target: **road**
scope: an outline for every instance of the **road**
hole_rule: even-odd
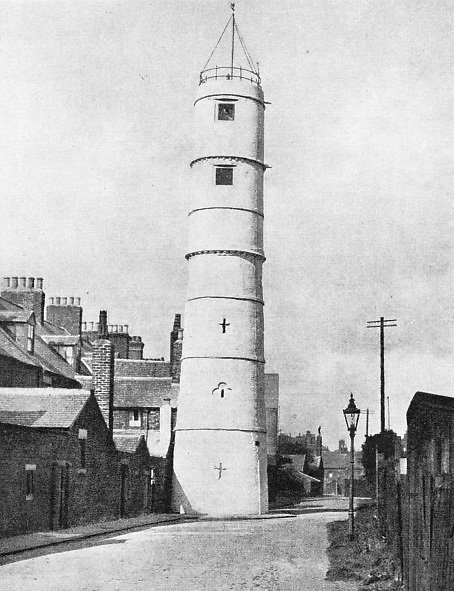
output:
[[[0,567],[0,590],[7,591],[230,591],[248,590],[287,591],[354,591],[357,587],[352,583],[324,581],[328,565],[325,550],[327,545],[326,524],[330,521],[346,518],[344,513],[303,513],[287,517],[279,516],[252,520],[184,522],[173,525],[158,526],[105,539],[99,539],[59,547],[58,552],[24,559]]]

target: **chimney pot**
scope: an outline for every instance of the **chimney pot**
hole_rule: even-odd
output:
[[[87,329],[87,322],[83,321],[85,322],[82,322],[82,330],[85,332]]]
[[[94,322],[90,322],[90,330],[93,331]]]
[[[74,297],[70,297],[69,300],[69,305],[74,305]]]
[[[128,333],[129,331],[129,325],[124,325],[124,332]]]
[[[80,297],[76,297],[75,300],[76,305],[79,306],[80,306],[81,300],[81,298]]]
[[[3,280],[3,289],[8,289],[10,286],[11,282],[10,277],[4,277]]]
[[[11,280],[11,287],[13,288],[17,288],[18,286],[18,277],[12,277]]]
[[[61,303],[61,299],[60,297],[56,297],[55,300],[56,305],[58,305],[58,307]]]
[[[42,290],[43,286],[43,278],[36,278],[36,288]]]
[[[24,287],[25,289],[26,285],[26,278],[24,277],[20,277],[20,287]]]
[[[54,305],[54,297],[50,297],[49,300],[50,305]]]
[[[117,333],[118,331],[118,325],[114,325],[114,332]]]
[[[122,333],[123,331],[123,325],[119,325],[118,328],[118,332]]]
[[[34,289],[35,279],[34,277],[29,277],[28,280],[28,287],[32,289]]]
[[[99,314],[99,322],[97,325],[98,338],[101,339],[107,339],[108,335],[107,313],[107,311],[105,310],[101,310]]]
[[[67,297],[63,297],[62,300],[61,304],[66,306],[67,304]]]

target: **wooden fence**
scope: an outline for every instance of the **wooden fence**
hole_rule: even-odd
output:
[[[378,487],[377,510],[381,534],[385,537],[396,558],[395,567],[395,579],[403,581],[406,591],[454,591],[454,476],[451,472],[433,476],[433,467],[423,454],[414,453],[409,463],[409,471],[407,476],[400,476],[398,460],[380,458],[378,474]]]
[[[415,474],[410,475],[408,555],[408,567],[406,572],[407,586],[408,591],[454,591],[454,479],[452,474],[447,474],[435,477],[420,470]]]
[[[399,461],[393,458],[385,459],[381,456],[378,465],[378,480],[377,511],[381,536],[385,538],[395,557],[395,580],[400,581],[404,580],[408,558],[408,490],[406,484],[406,479],[400,476]]]

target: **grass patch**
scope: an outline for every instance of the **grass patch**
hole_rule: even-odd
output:
[[[359,508],[355,516],[355,540],[350,541],[348,534],[348,520],[332,522],[328,526],[328,537],[330,544],[328,550],[328,554],[330,565],[326,578],[331,581],[344,580],[356,580],[360,584],[358,591],[395,591],[403,589],[402,583],[397,580],[397,559],[380,534],[374,506],[366,505]]]

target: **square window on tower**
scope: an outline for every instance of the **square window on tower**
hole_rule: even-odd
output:
[[[233,167],[216,167],[216,180],[215,178],[216,185],[233,185]]]
[[[233,121],[235,118],[235,105],[230,103],[222,103],[218,104],[218,120],[229,121]]]

